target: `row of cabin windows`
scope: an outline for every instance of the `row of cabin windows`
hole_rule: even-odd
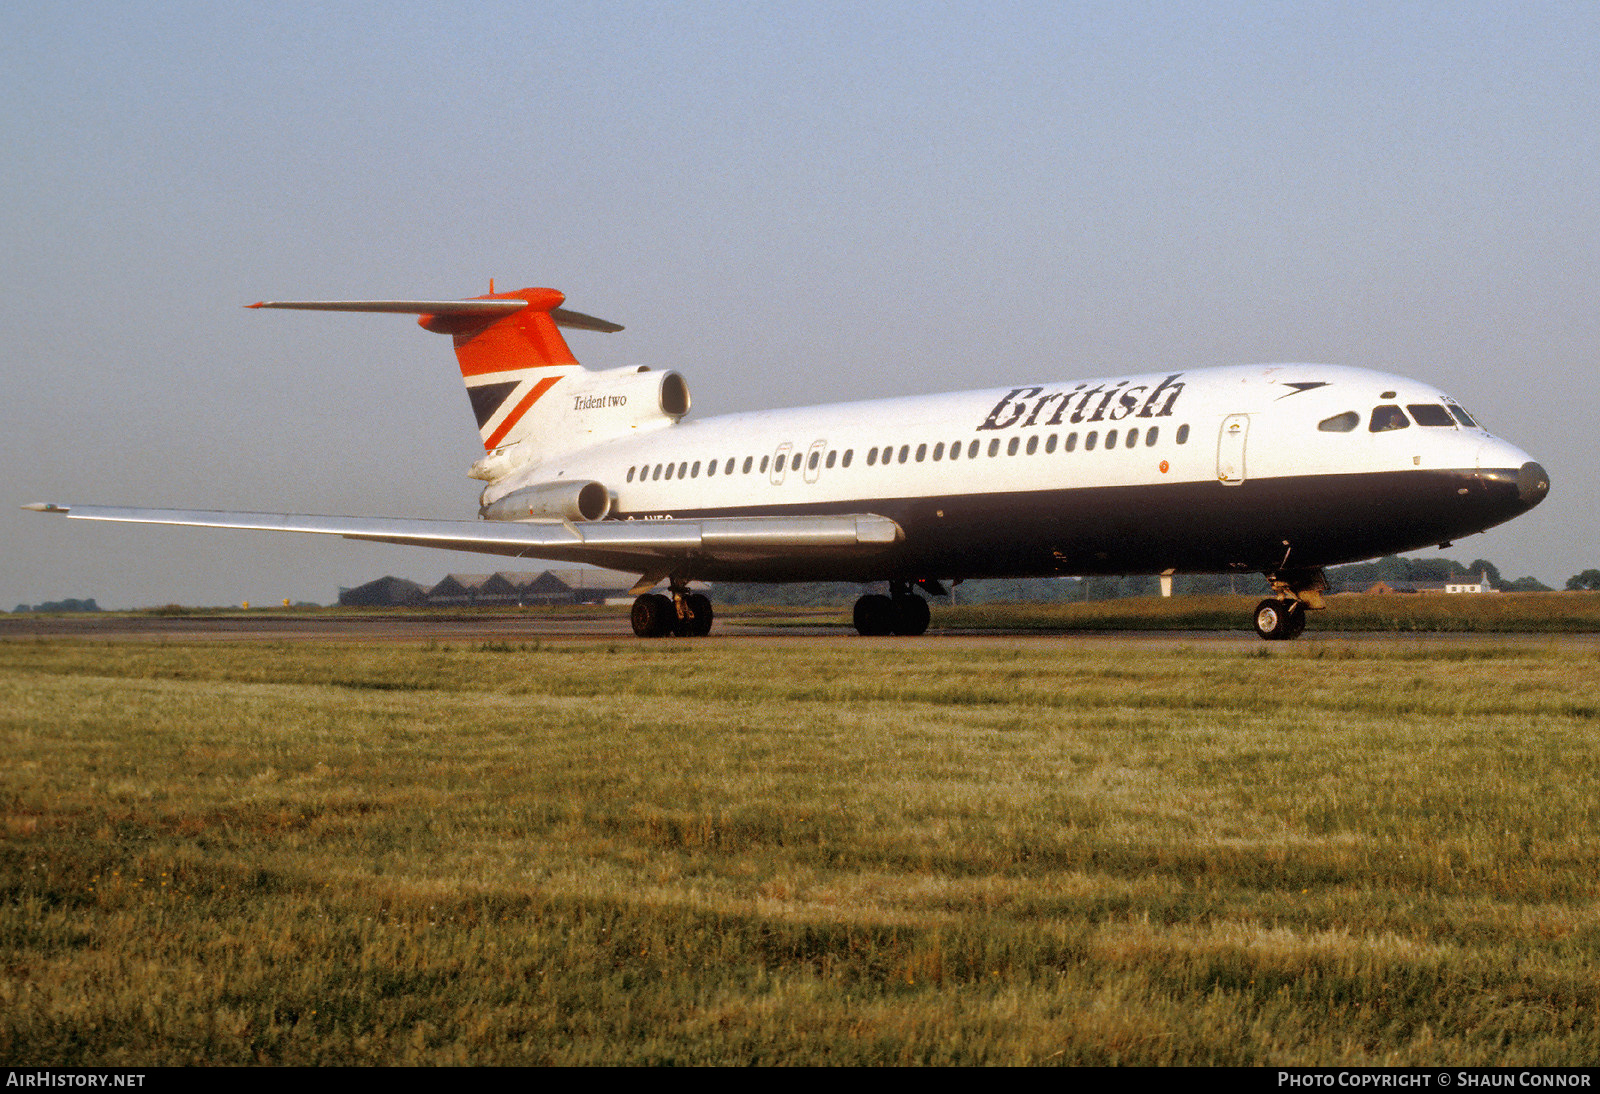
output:
[[[916,446],[914,453],[909,444],[902,444],[897,451],[893,445],[868,450],[866,464],[915,461],[924,462],[929,456],[929,446],[924,443]],[[1004,449],[1007,455],[1015,456],[1021,451],[1029,455],[1037,453],[1041,447],[1046,454],[1055,452],[1058,446],[1058,435],[1053,433],[1045,437],[1042,444],[1038,434],[1029,435],[1024,446],[1021,436],[1013,436],[1007,441]],[[935,461],[962,459],[963,441],[950,443],[948,450],[943,442],[932,445],[931,458]],[[1121,435],[1123,448],[1139,447],[1142,432],[1135,426]],[[1092,451],[1102,444],[1099,431],[1090,431],[1084,435],[1083,445],[1084,451]],[[974,460],[985,450],[981,440],[972,440],[966,444],[965,457]],[[1152,426],[1142,433],[1145,447],[1154,446],[1159,438],[1159,427]],[[1118,447],[1119,430],[1113,429],[1106,432],[1103,445],[1106,450]],[[1071,452],[1077,448],[1079,435],[1073,431],[1066,436],[1062,451]],[[988,457],[997,457],[1001,451],[1001,439],[989,439],[986,451]],[[1176,430],[1176,443],[1183,444],[1188,440],[1189,426],[1183,425]]]
[[[703,466],[707,478],[719,474],[750,473],[754,470],[766,474],[772,457],[745,456],[741,466],[737,457],[728,458],[724,464],[718,460],[658,464],[629,468],[626,481],[654,481],[699,477]],[[866,457],[867,466],[893,463],[924,462],[930,457],[930,445],[921,442],[913,449],[910,443],[869,448]],[[842,451],[830,450],[824,456],[818,449],[806,454],[797,452],[788,457],[789,470],[798,471],[804,462],[808,469],[850,467],[853,461],[853,448]],[[1117,448],[1120,439],[1123,448],[1138,448],[1142,437],[1144,447],[1154,446],[1159,440],[1159,426],[1153,426],[1142,431],[1135,426],[1122,433],[1117,429],[1107,430],[1102,446],[1107,450]],[[1047,454],[1057,451],[1059,435],[1051,433],[1042,442],[1036,433],[1028,437],[1024,446],[1021,436],[1012,436],[1005,446],[1006,455],[1015,456],[1021,451],[1031,456],[1041,449]],[[932,445],[931,457],[934,462],[963,458],[963,441],[939,442]],[[1098,430],[1087,432],[1083,438],[1083,451],[1093,451],[1102,444]],[[975,459],[984,451],[983,442],[975,439],[965,444],[965,459]],[[1073,452],[1078,446],[1079,434],[1071,431],[1060,446],[1062,452]],[[987,443],[987,457],[997,457],[1001,451],[1001,439],[993,438]],[[1175,443],[1186,444],[1190,426],[1183,424],[1176,430]]]

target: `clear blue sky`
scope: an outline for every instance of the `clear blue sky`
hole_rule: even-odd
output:
[[[64,4],[18,6],[0,43],[1,280],[0,605],[92,595],[104,606],[316,599],[387,572],[420,580],[505,566],[492,558],[264,535],[68,524],[12,509],[28,500],[472,518],[478,485],[464,471],[481,449],[447,342],[398,317],[248,312],[239,306],[261,298],[460,296],[533,284],[561,288],[572,307],[627,324],[623,334],[571,336],[586,364],[674,367],[690,378],[697,414],[1138,370],[1308,359],[1385,369],[1435,382],[1551,469],[1553,496],[1535,513],[1450,551],[1553,583],[1598,564],[1594,389],[1600,339],[1600,4],[669,4]]]

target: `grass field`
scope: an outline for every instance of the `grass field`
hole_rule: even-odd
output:
[[[1058,644],[561,642],[467,646],[0,642],[0,1058],[11,1064],[330,1063],[1314,1063],[1585,1064],[1600,1059],[1600,767],[1594,734],[1600,698],[1593,647],[1531,640],[1429,646],[1394,642],[1224,643],[1182,648],[1065,640]]]
[[[1488,595],[1376,595],[1350,594],[1328,597],[1328,610],[1308,613],[1308,630],[1326,632],[1446,632],[1551,633],[1600,631],[1600,595],[1585,593],[1516,593]],[[1186,596],[1170,598],[1132,598],[1081,603],[1000,604],[935,608],[933,626],[960,629],[991,629],[1051,632],[1091,630],[1248,630],[1257,597],[1217,596]]]

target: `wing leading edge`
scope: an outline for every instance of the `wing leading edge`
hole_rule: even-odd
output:
[[[651,585],[689,559],[742,562],[821,555],[848,555],[885,549],[904,538],[896,522],[875,514],[766,517],[723,517],[659,521],[537,522],[495,522],[228,512],[36,503],[23,508],[85,520],[332,535],[348,539],[588,564],[652,575]]]

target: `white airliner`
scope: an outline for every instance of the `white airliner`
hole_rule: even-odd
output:
[[[353,539],[585,563],[638,573],[631,625],[640,637],[706,634],[713,619],[709,599],[689,589],[690,581],[825,581],[888,582],[889,595],[865,594],[854,605],[859,633],[920,635],[930,622],[927,603],[915,590],[943,595],[945,582],[978,577],[1261,572],[1276,594],[1257,605],[1252,621],[1264,639],[1292,639],[1304,629],[1306,609],[1324,608],[1324,567],[1447,542],[1501,523],[1537,505],[1549,491],[1547,472],[1524,451],[1490,434],[1445,393],[1413,380],[1350,367],[1292,364],[1144,373],[687,420],[691,397],[680,374],[637,367],[591,372],[577,363],[557,327],[616,332],[620,326],[561,308],[563,294],[546,288],[491,294],[465,301],[262,302],[251,307],[417,314],[424,330],[451,335],[486,451],[469,474],[485,481],[478,521],[338,517],[38,504],[27,507],[81,519],[331,534]]]

